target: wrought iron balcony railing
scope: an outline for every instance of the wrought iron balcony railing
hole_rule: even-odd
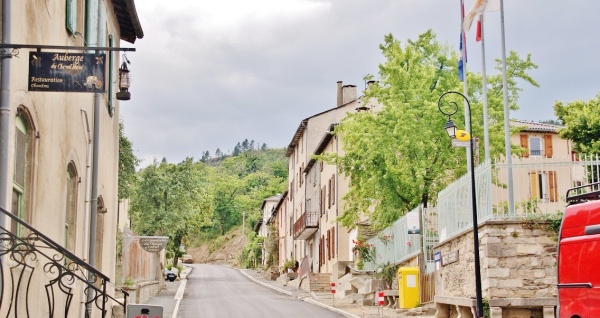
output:
[[[110,316],[110,305],[122,306],[122,311],[126,312],[127,299],[128,293],[111,283],[109,278],[19,218],[0,207],[0,214],[13,224],[12,228],[19,230],[13,231],[0,226],[0,317],[39,317],[40,313],[48,317],[73,317],[77,311],[74,300],[79,296],[86,306],[85,317],[105,317]],[[121,291],[124,297],[122,301],[110,296],[107,291],[109,285]],[[43,294],[46,298],[44,303]]]
[[[303,240],[309,237],[317,231],[319,224],[319,219],[320,215],[319,212],[309,212],[307,211],[300,216],[298,220],[294,224],[294,239],[299,240]]]

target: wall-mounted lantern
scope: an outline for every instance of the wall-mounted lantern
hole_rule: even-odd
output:
[[[118,85],[120,90],[116,95],[117,100],[130,100],[131,96],[130,92],[128,90],[130,86],[130,71],[128,70],[126,62],[125,63],[124,61],[119,69],[119,80]]]

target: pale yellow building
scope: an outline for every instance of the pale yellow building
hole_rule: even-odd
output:
[[[286,155],[289,159],[289,175],[288,202],[285,221],[281,228],[289,228],[292,234],[293,245],[284,257],[300,262],[301,274],[307,272],[332,274],[341,264],[343,268],[354,260],[351,251],[351,239],[356,237],[356,231],[343,228],[335,219],[344,212],[342,199],[348,188],[348,181],[339,174],[335,165],[331,165],[314,160],[311,156],[328,152],[342,154],[342,145],[337,136],[332,134],[334,126],[342,120],[348,113],[363,110],[363,100],[357,96],[356,85],[344,85],[338,81],[336,107],[305,119],[301,122],[288,147]],[[280,232],[280,236],[286,235]]]
[[[0,182],[5,182],[7,193],[0,193],[6,203],[5,208],[31,226],[34,231],[4,215],[3,225],[18,239],[50,248],[32,249],[28,257],[21,259],[11,257],[19,254],[14,245],[10,245],[10,253],[2,258],[3,277],[0,316],[13,316],[17,310],[23,311],[26,305],[31,317],[49,317],[51,312],[56,316],[80,317],[85,309],[83,283],[75,279],[71,282],[51,281],[57,271],[64,274],[76,273],[85,279],[90,273],[75,260],[87,262],[94,258],[94,268],[105,276],[97,274],[95,284],[99,289],[104,276],[114,282],[118,204],[117,192],[119,139],[119,103],[116,99],[122,52],[107,49],[134,43],[143,33],[133,0],[83,0],[49,1],[36,0],[18,1],[4,0],[2,41],[13,46],[4,49],[1,73],[3,82],[0,129],[0,150],[7,151],[6,161],[0,165]],[[32,75],[31,70],[45,67],[48,62],[47,77]],[[94,73],[81,80],[78,71],[94,68]],[[70,85],[68,89],[55,88],[52,84],[66,82]],[[58,271],[59,265],[72,268],[73,272]],[[38,237],[43,234],[45,239],[27,240],[26,235]],[[113,285],[108,284],[108,294],[114,295]],[[47,254],[48,258],[39,255],[33,259],[33,252]],[[23,278],[32,280],[30,285],[24,284]],[[94,218],[97,225],[93,228],[89,225]],[[95,51],[91,47],[107,48]],[[49,279],[53,289],[48,288]],[[134,59],[134,53],[128,57]]]

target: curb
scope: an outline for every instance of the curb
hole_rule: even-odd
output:
[[[342,310],[322,303],[314,300],[310,297],[296,297],[297,299],[316,305],[334,312],[336,312],[350,318],[361,318],[357,316]],[[270,284],[265,283],[246,273],[246,271],[242,269],[238,269],[242,274],[251,280],[257,283],[292,297],[295,297],[292,292],[279,288]]]

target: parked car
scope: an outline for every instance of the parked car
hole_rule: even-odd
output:
[[[178,275],[174,272],[170,270],[165,270],[165,279],[172,282],[176,280],[177,276]]]
[[[193,262],[193,257],[189,254],[183,254],[181,258],[183,263],[192,264]]]
[[[569,204],[564,213],[559,236],[558,257],[558,297],[559,303],[558,310],[560,318],[581,317],[600,317],[600,274],[597,267],[600,260],[600,191],[597,190],[600,183],[591,184],[570,189],[567,193],[566,200]]]

